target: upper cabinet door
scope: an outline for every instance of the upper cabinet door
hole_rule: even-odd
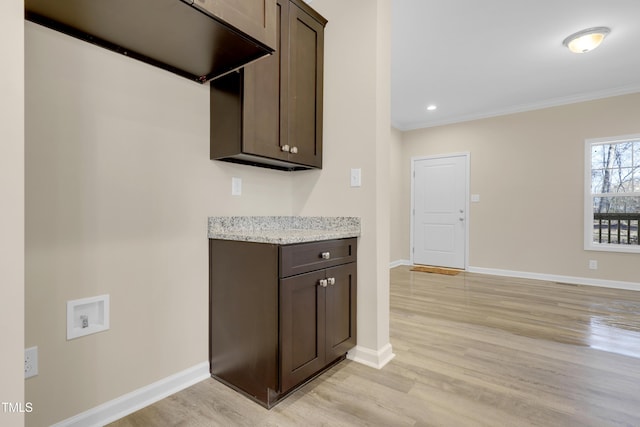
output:
[[[304,164],[318,168],[322,168],[323,89],[324,26],[326,22],[323,17],[321,22],[315,17],[304,11],[292,1],[289,13],[290,47],[288,110],[289,117],[288,142],[295,152],[291,157],[298,163]]]
[[[288,47],[288,4],[283,5],[278,0],[276,18],[278,32],[276,51],[268,57],[247,65],[242,70],[244,86],[239,96],[243,97],[243,152],[254,155],[262,156],[283,161],[289,161],[289,151],[282,151],[282,146],[287,145],[287,116],[281,112],[286,110],[286,102],[288,91],[288,62],[289,54]]]
[[[197,7],[213,17],[218,18],[259,42],[276,51],[277,45],[276,10],[276,0],[193,0],[193,6]]]

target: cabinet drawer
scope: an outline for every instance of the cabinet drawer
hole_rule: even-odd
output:
[[[356,261],[357,249],[357,238],[344,239],[332,240],[283,246],[280,247],[280,277],[287,277],[337,265]]]

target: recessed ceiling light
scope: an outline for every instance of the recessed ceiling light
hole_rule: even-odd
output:
[[[563,41],[563,45],[567,46],[573,53],[586,53],[598,47],[604,39],[610,32],[610,29],[606,27],[593,27],[595,28],[590,28],[580,31],[569,36]]]
[[[429,105],[427,108],[428,111],[433,111],[437,109],[437,106],[435,105]]]

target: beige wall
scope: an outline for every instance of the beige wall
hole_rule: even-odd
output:
[[[291,214],[291,175],[285,172],[209,161],[209,88],[27,22],[26,27],[26,284],[26,346],[39,345],[40,374],[26,382],[26,394],[38,410],[27,416],[27,425],[40,426],[56,422],[207,360],[208,302],[207,217],[211,215]],[[111,300],[111,325],[110,331],[66,341],[66,301],[109,293]],[[235,198],[230,195],[232,175],[243,178],[243,195]]]
[[[337,0],[316,0],[312,5],[329,19],[326,35],[324,170],[290,173],[209,161],[208,88],[27,22],[26,27],[26,263],[26,346],[40,346],[40,375],[27,381],[26,395],[40,409],[27,417],[27,425],[40,426],[59,421],[207,360],[208,293],[206,220],[209,215],[353,215],[362,217],[363,234],[359,244],[359,345],[374,351],[388,343],[388,219],[383,182],[388,182],[388,103],[388,26],[377,21],[388,18],[388,0],[341,2]],[[106,293],[111,295],[111,330],[67,342],[65,334],[65,301]],[[362,167],[364,185],[358,189],[349,188],[349,168]],[[231,176],[243,178],[243,196],[230,197]],[[372,42],[380,26],[384,26],[383,40]]]
[[[390,262],[403,261],[408,261],[410,257],[408,252],[410,243],[409,236],[405,228],[409,225],[409,212],[406,207],[411,203],[410,198],[410,192],[407,186],[410,186],[409,175],[410,172],[405,168],[405,161],[403,157],[403,144],[402,142],[403,134],[399,129],[392,128],[391,133],[392,137],[390,155],[390,213],[391,217],[390,230],[391,239],[390,246]]]
[[[402,180],[394,185],[403,188],[409,198],[411,157],[470,151],[470,192],[481,196],[480,202],[470,204],[470,244],[469,265],[473,267],[638,283],[637,267],[640,255],[583,251],[583,209],[584,139],[636,133],[640,132],[640,94],[627,95],[481,120],[406,132],[403,135]],[[599,270],[588,270],[589,259],[598,260]],[[409,247],[398,256],[408,259]],[[409,217],[410,204],[405,204],[405,218]],[[406,236],[410,228],[408,222],[403,227]]]
[[[19,0],[3,0],[0,4],[0,75],[0,203],[0,278],[2,293],[0,300],[0,324],[2,328],[2,349],[0,353],[0,402],[24,405],[24,335],[23,321],[24,317],[24,96],[24,64],[23,3]],[[0,426],[15,427],[24,425],[24,414],[19,412],[8,412],[3,404],[0,408]]]
[[[361,217],[363,234],[359,242],[358,264],[358,346],[377,351],[388,344],[388,249],[389,245],[388,194],[389,169],[388,154],[390,139],[390,94],[389,62],[390,48],[390,4],[388,0],[369,1],[365,0],[344,2],[332,0],[315,0],[311,5],[329,21],[325,32],[324,161],[323,170],[300,173],[293,184],[294,213],[302,215],[352,215]],[[362,168],[362,187],[350,188],[350,168]]]

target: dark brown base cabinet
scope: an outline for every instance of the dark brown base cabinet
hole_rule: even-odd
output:
[[[356,343],[356,305],[357,283],[356,278],[357,238],[284,245],[210,239],[210,368],[213,377],[269,408],[300,386],[341,360]]]

